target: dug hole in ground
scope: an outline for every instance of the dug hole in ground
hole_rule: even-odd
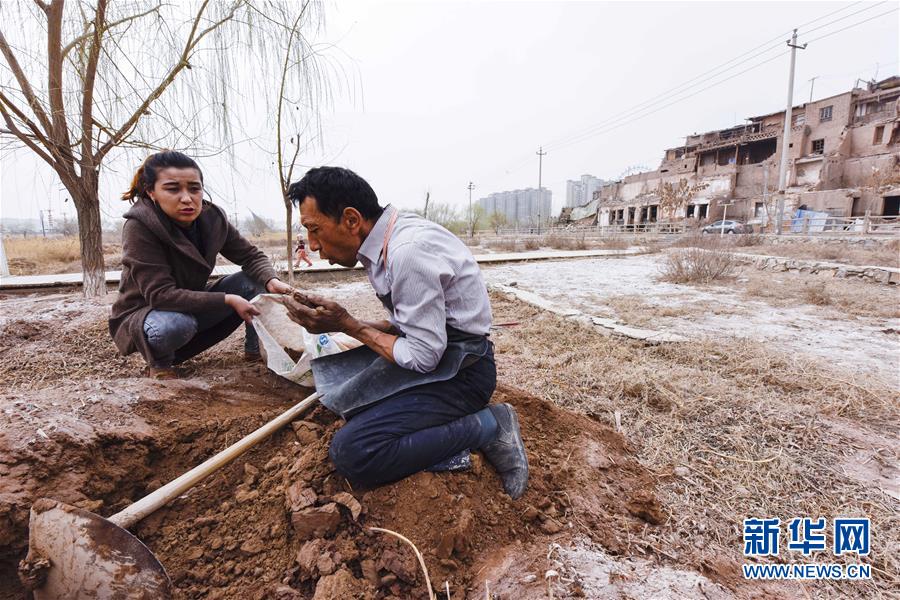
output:
[[[419,475],[361,494],[335,473],[326,451],[340,420],[319,407],[135,527],[133,531],[155,553],[174,580],[177,598],[427,598],[424,576],[411,549],[390,535],[369,531],[373,526],[407,536],[422,553],[437,597],[468,598],[718,598],[875,597],[897,589],[898,499],[889,493],[896,478],[897,390],[874,379],[746,339],[700,337],[676,344],[651,344],[613,336],[581,320],[557,316],[502,293],[492,293],[499,383],[494,402],[508,401],[518,409],[531,467],[530,489],[515,503],[504,495],[494,471],[476,455],[472,472]],[[186,379],[159,382],[140,378],[141,359],[117,357],[106,330],[107,305],[87,302],[75,293],[4,297],[0,337],[3,424],[0,439],[0,598],[27,598],[15,574],[27,544],[28,508],[44,495],[105,515],[113,514],[267,422],[310,392],[240,360],[242,332],[189,364]],[[838,512],[871,516],[876,539],[869,559],[874,576],[869,582],[758,583],[741,579],[741,520],[748,515],[829,517]],[[359,274],[349,274],[340,283],[315,285],[364,318],[381,317],[381,308]],[[556,273],[572,261],[546,264]],[[496,271],[503,282],[521,273]]]

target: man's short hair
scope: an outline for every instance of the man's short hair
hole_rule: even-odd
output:
[[[372,187],[361,177],[349,169],[337,167],[319,167],[310,170],[298,181],[289,186],[288,197],[294,205],[299,206],[307,196],[315,198],[318,210],[336,221],[340,221],[344,208],[351,207],[357,209],[366,220],[373,221],[380,217],[383,210]]]

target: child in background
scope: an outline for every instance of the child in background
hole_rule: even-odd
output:
[[[306,246],[304,241],[301,237],[298,241],[297,247],[295,251],[295,260],[294,267],[299,269],[300,265],[300,261],[302,260],[306,262],[308,266],[312,266],[312,263],[309,258],[306,250]]]

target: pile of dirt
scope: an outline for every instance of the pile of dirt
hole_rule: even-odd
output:
[[[427,598],[424,579],[411,549],[389,535],[370,531],[371,526],[388,529],[408,537],[423,554],[433,586],[442,589],[446,580],[455,597],[465,597],[469,590],[484,589],[484,573],[512,556],[524,566],[521,598],[545,588],[543,550],[547,542],[577,533],[599,542],[613,554],[630,552],[632,541],[644,529],[665,519],[654,496],[652,479],[631,457],[625,440],[607,428],[511,388],[500,388],[494,401],[507,401],[518,408],[531,464],[531,481],[526,495],[515,503],[502,493],[496,473],[475,454],[474,469],[464,473],[421,473],[397,483],[360,493],[334,472],[326,451],[331,437],[341,423],[321,407],[272,440],[267,451],[257,450],[190,495],[145,520],[135,531],[164,563],[183,598]],[[522,555],[523,546],[539,550]]]
[[[297,393],[296,388],[245,364],[235,372],[235,367],[207,371],[205,380],[194,379],[160,382],[131,377],[113,382],[90,381],[32,390],[22,390],[0,394],[0,599],[24,597],[15,575],[15,565],[24,554],[27,543],[29,507],[38,497],[50,497],[108,517],[242,437],[283,411]]]
[[[650,474],[633,459],[627,441],[607,427],[515,389],[500,386],[493,400],[517,406],[529,454],[531,477],[528,493],[516,503],[503,494],[499,479],[476,453],[471,472],[416,475],[400,482],[365,492],[354,491],[333,469],[326,450],[341,421],[321,406],[137,525],[134,531],[164,563],[181,598],[427,598],[424,579],[411,549],[390,535],[369,530],[378,526],[407,536],[423,554],[433,587],[443,589],[446,581],[456,599],[498,582],[500,565],[508,576],[511,561],[518,581],[504,581],[505,589],[522,589],[495,597],[525,597],[543,594],[547,544],[577,535],[598,542],[612,554],[631,554],[642,531],[663,521]],[[303,397],[308,392],[257,367],[223,357],[235,342],[202,362],[202,378],[155,382],[118,370],[114,379],[88,379],[54,386],[51,380],[17,383],[0,400],[0,598],[27,598],[15,575],[15,566],[26,550],[29,506],[39,497],[51,497],[108,517],[246,435]],[[38,319],[6,322],[5,340],[49,341],[52,334]]]

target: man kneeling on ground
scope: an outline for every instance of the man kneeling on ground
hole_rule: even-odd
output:
[[[327,406],[349,420],[333,438],[329,453],[336,467],[355,486],[370,487],[395,481],[422,470],[449,470],[468,461],[469,450],[480,450],[500,475],[506,492],[515,500],[525,492],[529,469],[515,409],[508,404],[487,405],[496,385],[496,368],[489,334],[492,317],[487,290],[474,257],[457,237],[437,224],[389,206],[382,208],[368,183],[350,170],[333,167],[314,168],[290,187],[289,196],[299,207],[302,225],[308,230],[309,247],[330,263],[350,267],[361,261],[377,296],[390,314],[390,321],[370,322],[360,321],[335,302],[312,296],[284,297],[292,319],[313,333],[341,331],[361,341],[367,347],[313,361],[317,385]],[[336,385],[327,384],[329,370],[342,373]]]

